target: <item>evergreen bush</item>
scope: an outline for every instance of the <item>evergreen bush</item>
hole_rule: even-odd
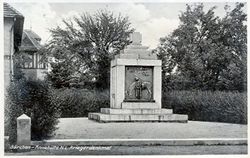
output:
[[[34,140],[39,140],[50,137],[53,132],[56,128],[56,124],[58,123],[58,119],[60,112],[60,110],[57,103],[55,102],[56,100],[53,95],[53,90],[51,89],[46,81],[36,80],[31,80],[22,79],[12,82],[10,86],[9,86],[6,105],[6,113],[8,120],[7,129],[6,131],[9,136],[12,143],[15,143],[16,137],[16,118],[24,113],[31,118],[31,138]]]

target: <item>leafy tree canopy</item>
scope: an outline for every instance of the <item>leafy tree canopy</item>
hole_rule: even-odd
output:
[[[247,28],[246,24],[247,16],[243,11],[244,3],[237,3],[235,8],[231,10],[229,6],[225,6],[226,15],[221,18],[215,15],[214,11],[217,7],[211,7],[208,11],[204,11],[204,7],[203,4],[197,4],[193,6],[187,5],[186,11],[181,13],[180,18],[180,25],[168,36],[160,39],[160,45],[154,50],[158,55],[159,58],[163,60],[163,82],[167,89],[191,89],[214,90],[244,90],[246,87],[246,77],[247,37]]]
[[[65,27],[59,26],[50,30],[52,39],[50,41],[46,46],[46,50],[42,51],[48,53],[47,56],[53,57],[55,61],[51,64],[52,70],[48,75],[48,78],[56,88],[69,87],[72,83],[79,83],[83,82],[85,83],[93,82],[97,88],[109,88],[109,71],[111,59],[130,42],[128,36],[135,30],[130,27],[130,23],[128,17],[124,17],[120,15],[115,15],[112,13],[105,10],[102,10],[92,15],[85,13],[79,16],[76,16],[69,20],[62,20]]]

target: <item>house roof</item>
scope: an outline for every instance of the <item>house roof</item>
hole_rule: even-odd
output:
[[[4,9],[4,17],[20,17],[24,18],[24,16],[14,8],[7,3],[3,3]]]
[[[24,30],[23,32],[22,43],[20,49],[20,51],[30,51],[32,52],[37,51],[41,48],[41,44],[40,43],[41,39],[36,33],[31,30]]]
[[[21,45],[21,42],[23,30],[24,16],[19,12],[7,3],[3,3],[4,11],[4,19],[7,18],[5,19],[10,18],[12,18],[14,22],[14,46],[16,50],[19,48],[17,47]]]
[[[29,35],[32,39],[34,39],[38,41],[41,41],[41,37],[31,30],[25,29],[24,32]]]

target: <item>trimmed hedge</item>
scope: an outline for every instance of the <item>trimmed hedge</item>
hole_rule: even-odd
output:
[[[247,93],[231,92],[224,92],[218,91],[214,92],[208,91],[171,91],[163,93],[162,107],[168,108],[172,108],[174,111],[174,113],[187,114],[189,115],[189,120],[205,121],[220,122],[224,122],[246,124],[247,122]],[[110,99],[108,90],[100,92],[100,91],[70,88],[71,89],[66,88],[64,89],[58,89],[54,90],[54,98],[56,98],[55,102],[57,103],[61,110],[61,117],[86,117],[89,112],[99,112],[101,108],[106,108],[110,106]]]
[[[109,96],[109,92],[108,90],[104,91],[99,91],[82,89],[70,88],[65,88],[61,89],[55,89],[53,95],[55,96],[56,100],[57,103],[61,110],[61,117],[87,117],[89,112],[99,112],[101,107],[102,108],[109,107],[110,105]]]
[[[173,113],[188,114],[190,120],[202,121],[221,122],[236,123],[243,124],[247,124],[247,93],[231,92],[227,92],[217,91],[213,92],[209,91],[171,91],[163,93],[162,105],[166,108],[171,108],[175,111]]]

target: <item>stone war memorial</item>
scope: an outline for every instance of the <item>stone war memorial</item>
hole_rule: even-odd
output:
[[[157,60],[157,56],[147,49],[149,48],[141,45],[142,37],[138,31],[130,35],[132,42],[127,48],[122,51],[111,61],[110,94],[110,108],[101,108],[101,113],[89,113],[87,118],[101,122],[128,122],[145,121],[168,122],[187,122],[188,117],[187,115],[173,114],[173,109],[163,109],[161,103],[161,88],[162,90],[161,84],[162,80],[161,75],[162,60]]]

